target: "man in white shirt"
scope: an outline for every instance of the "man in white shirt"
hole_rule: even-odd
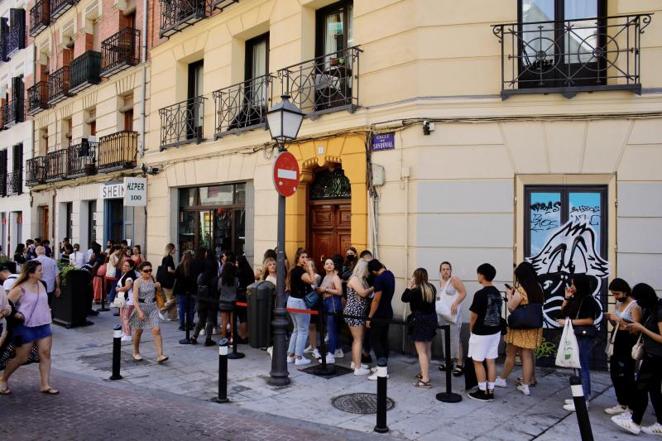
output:
[[[3,266],[4,267],[0,267],[0,283],[7,294],[8,294],[10,290],[13,286],[18,278],[18,274],[12,274],[8,268]]]
[[[70,260],[70,264],[71,262],[77,270],[81,268],[90,260],[88,258],[86,262],[86,253],[80,251],[80,244],[74,244],[73,246],[74,252],[69,256]]]
[[[49,306],[52,307],[52,303],[53,295],[58,298],[60,295],[60,285],[59,270],[55,260],[46,256],[46,252],[44,246],[38,246],[36,250],[37,257],[33,260],[40,261],[42,268],[42,279],[46,285],[46,289],[48,294]]]

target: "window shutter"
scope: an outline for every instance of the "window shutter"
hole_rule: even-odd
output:
[[[10,11],[10,25],[12,29],[18,29],[17,31],[19,38],[18,45],[18,49],[22,49],[26,47],[25,45],[26,27],[26,12],[24,9],[16,8],[11,8]]]
[[[22,77],[12,77],[12,94],[13,100],[12,104],[14,107],[16,118],[16,122],[24,122],[24,86]]]
[[[7,56],[6,58],[7,52],[7,48],[9,36],[9,29],[8,20],[5,16],[0,19],[0,62],[4,62],[8,61]]]

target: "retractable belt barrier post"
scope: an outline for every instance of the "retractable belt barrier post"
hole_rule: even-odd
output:
[[[594,441],[589,417],[582,385],[581,380],[579,376],[572,376],[570,379],[570,383],[577,419],[582,441]]]
[[[228,357],[228,340],[225,338],[221,338],[218,343],[219,355],[218,384],[218,394],[212,401],[219,403],[228,403],[227,391]]]
[[[377,376],[377,403],[376,424],[373,430],[378,433],[386,433],[390,430],[387,425],[387,391],[388,373],[386,360],[382,359],[378,359]]]
[[[120,374],[121,350],[121,343],[122,331],[121,326],[118,324],[114,326],[113,333],[113,344],[112,367],[112,374],[109,380],[118,380],[123,378]]]
[[[231,313],[231,318],[232,322],[231,326],[232,332],[232,352],[228,355],[227,359],[240,359],[245,357],[245,353],[238,352],[237,347],[238,343],[237,326],[237,317],[236,310],[238,306],[238,302],[234,301],[233,304],[233,309]]]
[[[328,348],[325,340],[327,331],[326,327],[327,313],[326,313],[323,301],[322,302],[319,311],[312,310],[311,314],[317,313],[320,333],[320,337],[321,365],[315,367],[315,368],[307,371],[315,375],[322,376],[330,376],[336,373],[335,364],[327,364],[327,358]]]
[[[462,395],[452,392],[452,384],[451,369],[447,368],[445,373],[446,379],[446,392],[441,392],[436,395],[436,399],[439,401],[449,403],[456,403],[462,401]],[[445,363],[447,367],[451,367],[450,335],[450,324],[441,326],[444,332]]]

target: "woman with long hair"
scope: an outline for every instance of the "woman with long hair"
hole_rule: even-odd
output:
[[[89,263],[92,267],[92,273],[94,274],[93,283],[94,302],[98,304],[101,303],[106,292],[105,287],[105,279],[108,257],[102,252],[101,245],[95,242],[91,247],[92,253]]]
[[[139,267],[140,276],[135,282],[133,286],[133,298],[134,310],[130,319],[130,325],[134,332],[133,339],[133,359],[136,361],[142,361],[143,359],[140,353],[140,344],[142,333],[145,328],[151,328],[151,332],[153,337],[157,356],[156,360],[159,364],[165,362],[169,357],[164,355],[162,338],[160,330],[159,313],[155,300],[156,290],[160,288],[160,284],[154,281],[152,274],[152,266],[149,261],[145,261]]]
[[[196,308],[198,316],[198,320],[191,338],[191,344],[197,344],[197,338],[203,329],[205,330],[205,346],[212,346],[216,344],[212,339],[213,328],[217,326],[219,293],[218,286],[218,262],[213,249],[204,249],[205,253],[205,258],[201,265],[201,271],[196,278],[196,291],[197,295]]]
[[[628,323],[626,327],[628,331],[639,334],[643,345],[643,354],[632,401],[632,413],[626,412],[614,416],[610,419],[624,430],[636,435],[642,432],[652,435],[662,436],[662,394],[661,390],[662,382],[662,300],[658,298],[655,289],[647,284],[641,283],[633,286],[632,293],[642,311],[641,321]],[[656,417],[656,423],[648,426],[641,426],[648,403],[649,395]]]
[[[11,391],[8,386],[9,379],[16,369],[27,361],[34,342],[37,346],[39,354],[40,392],[47,394],[55,395],[60,392],[50,385],[52,335],[51,326],[51,311],[48,305],[48,298],[45,286],[41,281],[42,273],[42,267],[39,261],[33,260],[25,263],[19,277],[9,293],[8,299],[13,302],[23,318],[23,323],[15,327],[13,331],[16,353],[15,357],[8,362],[2,376],[0,378],[0,395],[9,395]]]
[[[221,320],[220,333],[221,337],[226,337],[228,325],[231,323],[231,317],[234,310],[234,303],[237,297],[237,286],[238,282],[237,271],[234,255],[227,252],[223,254],[224,258],[219,285],[220,300],[219,307]],[[232,335],[232,339],[237,336]]]
[[[579,347],[580,373],[584,395],[588,405],[591,395],[590,367],[592,356],[592,350],[595,343],[596,331],[594,325],[601,312],[600,306],[592,294],[595,288],[594,283],[587,274],[574,274],[571,285],[566,288],[564,301],[561,310],[561,317],[566,317],[557,321],[560,327],[564,327],[567,320],[571,320]],[[568,399],[562,408],[568,411],[575,411],[574,400]]]
[[[255,274],[245,255],[241,255],[237,259],[238,286],[237,291],[237,301],[243,302],[247,302],[247,287],[255,282]],[[238,307],[234,310],[239,321],[238,334],[241,343],[246,343],[248,337],[247,314],[247,308],[242,307]]]
[[[277,260],[271,257],[267,257],[263,263],[263,267],[262,280],[268,281],[276,285],[277,281]]]
[[[109,253],[108,254],[108,259],[106,263],[106,268],[105,277],[107,302],[112,303],[116,294],[115,288],[118,277],[117,273],[121,270],[121,266],[123,259],[122,248],[118,245],[112,245]]]
[[[129,319],[134,309],[133,302],[133,284],[136,278],[133,261],[129,259],[125,259],[122,265],[121,274],[118,280],[116,290],[118,296],[123,296],[125,300],[124,305],[120,307],[120,315],[123,334],[122,341],[131,341],[132,332],[129,323]]]
[[[354,375],[368,375],[370,372],[366,365],[361,364],[362,345],[365,328],[365,318],[367,314],[368,306],[368,297],[375,289],[368,286],[367,282],[368,270],[368,262],[362,259],[357,263],[347,284],[347,303],[343,311],[344,315],[350,315],[345,320],[349,327],[352,337],[352,361],[350,366],[354,371]]]
[[[429,282],[427,271],[423,268],[418,268],[414,272],[412,277],[409,282],[408,287],[403,293],[401,299],[405,303],[410,303],[411,307],[413,324],[411,331],[411,338],[413,339],[419,359],[420,372],[417,376],[416,387],[427,388],[432,387],[429,375],[429,369],[431,357],[431,348],[432,340],[435,336],[438,323],[435,308],[436,288]]]
[[[175,274],[176,268],[173,256],[176,250],[174,243],[168,243],[165,248],[163,257],[161,262],[160,271],[156,278],[162,287],[166,302],[161,311],[162,314],[166,314],[166,320],[176,320],[177,314],[176,300],[173,291],[175,280]]]
[[[16,247],[14,254],[14,261],[16,262],[17,266],[17,271],[20,271],[22,265],[27,261],[26,256],[26,249],[24,244],[23,243],[19,243]]]
[[[137,268],[143,261],[144,260],[141,251],[141,249],[140,245],[134,245],[131,252],[131,259],[134,263]]]
[[[534,329],[509,329],[505,337],[506,346],[506,358],[501,375],[495,380],[495,387],[507,387],[506,381],[514,366],[516,354],[520,353],[523,373],[521,383],[516,388],[525,395],[530,395],[529,385],[533,384],[535,375],[534,358],[534,351],[542,341],[542,327]],[[515,280],[513,288],[507,290],[507,308],[512,313],[517,307],[529,304],[538,304],[541,308],[544,303],[544,293],[532,264],[526,261],[519,264],[514,271]]]
[[[179,326],[179,331],[185,331],[186,322],[188,324],[189,330],[193,329],[194,311],[194,302],[192,296],[195,290],[195,277],[192,266],[193,256],[192,251],[186,251],[183,255],[180,263],[177,267],[174,276],[175,280],[174,287],[174,294],[177,299],[180,325]]]
[[[323,306],[328,314],[326,318],[326,323],[328,339],[328,351],[326,357],[326,363],[335,363],[335,352],[339,344],[339,331],[335,313],[342,312],[341,298],[343,294],[342,283],[333,259],[327,258],[324,263],[325,275],[320,285],[317,289],[323,300]]]
[[[295,264],[289,273],[289,287],[290,293],[287,303],[287,308],[303,309],[307,309],[304,299],[305,295],[311,291],[311,285],[315,283],[315,274],[312,262],[308,257],[307,252],[303,249],[298,249],[295,258]],[[287,361],[296,365],[306,365],[311,361],[303,356],[305,347],[308,337],[310,319],[310,315],[299,313],[289,313],[294,324],[294,328],[290,337]]]

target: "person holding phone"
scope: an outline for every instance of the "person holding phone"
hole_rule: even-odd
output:
[[[304,298],[312,289],[311,285],[315,283],[316,274],[313,267],[312,262],[308,257],[308,253],[303,249],[298,249],[295,258],[295,265],[291,270],[289,274],[289,285],[290,293],[287,303],[287,308],[300,309],[307,309]],[[293,363],[297,366],[309,364],[311,360],[304,357],[304,350],[308,337],[310,321],[310,315],[305,313],[290,313],[294,328],[290,337],[287,361],[289,363]]]

